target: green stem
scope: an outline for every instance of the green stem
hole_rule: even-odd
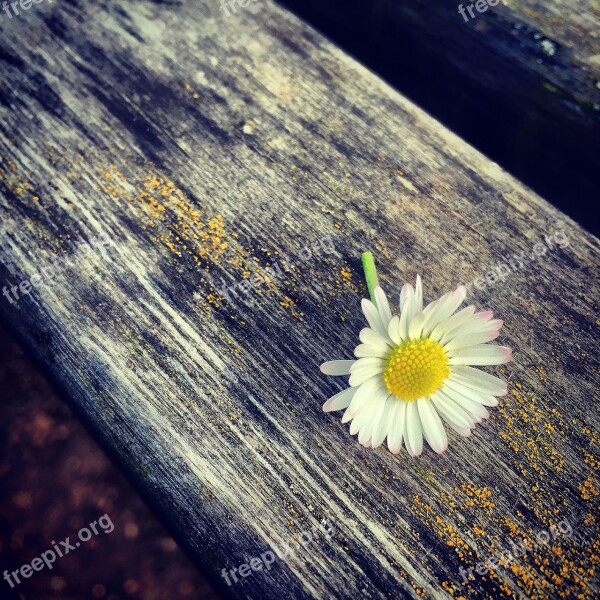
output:
[[[371,301],[376,304],[374,290],[378,285],[378,277],[373,255],[371,252],[364,252],[361,257],[367,286]]]

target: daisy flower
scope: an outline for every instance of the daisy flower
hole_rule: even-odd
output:
[[[489,417],[487,408],[498,405],[497,397],[507,395],[507,384],[500,379],[474,367],[504,364],[512,359],[511,348],[488,344],[499,335],[503,321],[493,318],[492,311],[476,313],[473,305],[458,310],[467,295],[464,285],[424,307],[421,277],[417,276],[415,286],[405,284],[400,295],[400,315],[393,315],[385,293],[378,284],[372,253],[365,253],[362,257],[371,300],[362,299],[362,309],[369,326],[361,330],[359,337],[361,343],[355,348],[353,360],[332,360],[321,365],[321,370],[325,375],[349,376],[348,388],[330,398],[322,407],[325,412],[345,410],[341,423],[350,422],[350,435],[358,434],[358,441],[366,447],[378,447],[387,439],[388,449],[396,455],[404,444],[410,456],[419,456],[423,450],[423,437],[435,452],[442,453],[447,449],[447,436],[443,422],[462,436],[469,436],[474,425]]]

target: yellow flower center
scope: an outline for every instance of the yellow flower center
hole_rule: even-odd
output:
[[[440,387],[443,381],[450,375],[449,360],[441,344],[429,339],[425,339],[417,341],[408,341],[395,348],[387,360],[383,378],[388,391],[406,402],[413,401],[421,397],[427,397]]]

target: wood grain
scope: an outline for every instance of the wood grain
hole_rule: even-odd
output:
[[[472,1],[424,0],[377,0],[281,0],[316,25],[423,108],[596,235],[600,234],[599,224],[591,208],[599,186],[600,154],[600,6],[596,0],[501,0],[493,7],[480,0],[481,14],[473,7],[474,19],[466,11],[467,23],[458,11],[458,7],[472,7]]]
[[[0,20],[0,176],[0,284],[13,286],[66,256],[73,264],[14,304],[1,297],[0,314],[223,594],[241,598],[388,598],[409,597],[590,596],[597,587],[598,544],[598,241],[288,13],[267,2],[254,3],[226,19],[215,2],[65,2],[35,6],[21,20]],[[472,293],[479,308],[493,308],[506,323],[501,343],[515,348],[515,362],[496,372],[510,379],[510,394],[468,440],[450,435],[450,448],[442,458],[427,450],[418,460],[362,448],[335,415],[321,413],[321,404],[344,384],[321,376],[317,366],[326,359],[350,357],[362,326],[360,254],[368,245],[376,254],[382,284],[396,303],[402,283],[422,273],[427,301],[524,251],[561,230],[569,241],[511,273],[507,280]],[[574,533],[464,586],[458,569],[472,567],[491,554],[566,518]],[[291,542],[294,554],[228,588],[218,573]],[[279,262],[285,255],[291,266],[271,282],[228,302],[218,292]],[[298,549],[298,535],[330,521],[333,535]],[[75,248],[104,232],[112,244],[74,257]],[[331,235],[336,251],[302,254],[302,247]]]

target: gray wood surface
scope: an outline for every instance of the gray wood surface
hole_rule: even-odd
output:
[[[374,69],[415,102],[576,220],[592,233],[600,235],[600,224],[590,216],[589,197],[596,197],[600,178],[600,6],[596,0],[498,0],[495,6],[488,5],[487,0],[376,0],[280,0],[309,20]],[[459,15],[460,6],[467,19]]]
[[[251,598],[528,597],[591,597],[597,588],[598,553],[598,241],[288,13],[267,2],[256,2],[226,18],[216,2],[163,3],[141,2],[66,2],[36,5],[18,19],[0,19],[0,286],[14,286],[54,265],[54,282],[35,286],[16,303],[0,296],[1,315],[205,572],[226,595]],[[471,297],[479,308],[492,308],[506,323],[500,342],[514,348],[514,363],[491,371],[510,379],[509,394],[469,439],[450,436],[450,448],[441,458],[428,450],[418,459],[362,448],[335,414],[323,414],[320,406],[344,384],[322,376],[317,366],[326,359],[350,357],[364,323],[359,308],[364,292],[359,257],[368,246],[375,252],[383,285],[395,303],[403,281],[423,275],[427,302],[461,282],[473,282]],[[573,530],[506,567],[464,584],[458,568],[472,568],[487,557],[563,521]],[[294,552],[229,588],[219,574],[287,543]],[[273,281],[226,300],[220,291],[273,266]],[[513,262],[510,276],[481,289],[480,277],[497,265]],[[332,530],[299,548],[301,532]],[[548,236],[543,257],[533,251]],[[529,259],[521,266],[513,257],[524,252]],[[71,262],[57,270],[55,261],[66,258]],[[87,245],[104,233],[104,244]]]

